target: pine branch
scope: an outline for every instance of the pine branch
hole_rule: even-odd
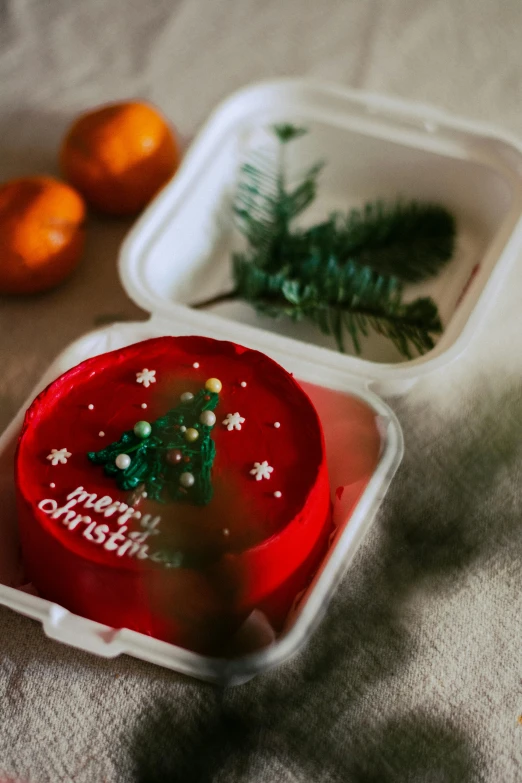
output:
[[[295,220],[315,200],[322,163],[314,164],[289,184],[284,152],[288,143],[306,133],[305,129],[282,123],[271,128],[280,144],[271,152],[255,150],[241,168],[234,210],[237,227],[247,240],[247,252],[233,256],[234,290],[195,305],[201,307],[236,298],[246,300],[260,313],[274,317],[285,316],[297,321],[307,319],[316,324],[325,334],[333,335],[340,351],[345,349],[344,334],[349,333],[356,352],[360,353],[360,339],[372,330],[392,340],[402,355],[411,359],[413,348],[421,354],[434,347],[433,335],[442,332],[442,327],[435,302],[427,297],[408,304],[403,302],[403,282],[416,282],[435,275],[452,256],[455,239],[455,220],[445,209],[437,205],[399,202],[390,206],[381,202],[369,203],[361,210],[351,210],[347,215],[333,214],[325,221],[306,229],[295,227]]]
[[[381,275],[353,261],[339,268],[332,259],[327,275],[308,281],[291,277],[289,266],[273,274],[257,268],[245,255],[235,255],[234,260],[234,275],[241,297],[249,301],[260,314],[278,318],[285,316],[297,321],[308,319],[317,325],[324,334],[333,335],[340,351],[345,351],[344,331],[350,335],[356,352],[360,353],[360,335],[367,336],[372,329],[392,340],[402,355],[411,358],[413,348],[422,353],[434,346],[432,335],[441,332],[442,328],[436,306],[430,298],[424,298],[405,305],[402,300],[402,284],[397,278]]]
[[[454,217],[444,208],[435,204],[419,204],[415,202],[399,202],[389,205],[380,201],[367,204],[362,210],[352,209],[347,216],[334,213],[327,222],[313,227],[306,232],[307,240],[313,245],[329,245],[331,249],[340,259],[356,259],[359,263],[368,265],[381,274],[390,274],[409,282],[416,282],[435,276],[453,255],[456,229]]]
[[[233,207],[237,228],[246,238],[251,248],[257,251],[256,265],[276,270],[286,256],[292,241],[290,230],[292,222],[316,199],[318,175],[324,164],[319,161],[299,174],[295,182],[288,183],[285,163],[276,150],[262,152],[254,151],[240,169],[235,202]],[[277,125],[272,128],[280,143],[280,152],[284,153],[284,146],[290,141],[307,133],[305,129],[289,125]]]

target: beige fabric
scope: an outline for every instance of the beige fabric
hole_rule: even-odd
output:
[[[396,406],[406,434],[406,459],[382,512],[313,643],[296,661],[267,676],[225,694],[127,657],[107,662],[47,640],[37,624],[0,607],[0,773],[34,783],[112,781],[443,781],[508,783],[522,779],[522,710],[520,532],[522,314],[522,266],[519,262],[465,357],[420,385]],[[137,2],[5,0],[0,5],[0,177],[55,170],[57,145],[69,119],[80,109],[111,99],[142,96],[159,104],[188,138],[220,99],[246,82],[277,75],[307,75],[439,105],[452,112],[496,123],[522,137],[522,4],[517,0],[321,0],[190,0]],[[146,317],[125,297],[114,263],[128,223],[91,220],[85,263],[66,285],[45,297],[0,299],[0,425],[6,425],[52,358],[68,343],[105,319]]]

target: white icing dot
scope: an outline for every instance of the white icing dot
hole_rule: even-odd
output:
[[[276,429],[280,428],[281,425],[280,422],[276,421],[273,425]]]
[[[182,425],[180,427],[180,432],[185,433],[187,429],[186,426]]]
[[[224,530],[223,528],[223,534],[226,536],[228,536],[230,532],[229,529],[225,528]]]
[[[146,403],[142,403],[141,406],[142,409],[146,409],[147,408],[147,404]]]
[[[105,432],[104,431],[100,431],[99,433],[99,437],[103,437],[105,436]]]
[[[141,498],[147,498],[147,492],[145,491],[143,491],[141,496],[143,497]]]
[[[55,488],[56,485],[55,482],[51,482],[49,486],[52,488]]]
[[[277,498],[281,498],[282,496],[282,492],[278,490],[274,492],[274,497]]]
[[[200,366],[199,362],[194,362],[192,366],[193,366],[194,369],[198,369]]]
[[[92,404],[90,404],[87,406],[89,410],[93,410],[94,409],[94,405]]]
[[[121,470],[126,470],[131,464],[131,457],[125,453],[121,453],[116,457],[115,462],[116,466]]]
[[[248,384],[244,381],[243,380],[240,384],[241,387],[245,388],[247,385]]]
[[[193,474],[189,472],[184,472],[179,476],[179,481],[182,487],[187,488],[192,487],[195,483],[195,478]]]

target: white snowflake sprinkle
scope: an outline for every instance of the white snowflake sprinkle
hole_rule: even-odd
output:
[[[60,449],[51,449],[51,453],[47,457],[48,460],[50,460],[52,465],[55,466],[60,463],[62,464],[66,464],[68,458],[72,456],[70,452],[65,448]]]
[[[155,379],[156,371],[154,370],[149,370],[146,368],[140,372],[136,373],[136,378],[138,383],[142,383],[146,389],[151,385],[149,384],[156,382],[156,377]]]
[[[233,413],[229,413],[223,421],[222,423],[226,426],[228,431],[236,430],[240,430],[242,429],[241,425],[245,422],[245,418],[241,416],[238,412]]]
[[[268,463],[266,460],[261,463],[257,462],[254,463],[254,467],[250,470],[250,474],[255,476],[255,480],[259,481],[263,479],[269,479],[272,472],[273,472],[274,468],[268,465]]]

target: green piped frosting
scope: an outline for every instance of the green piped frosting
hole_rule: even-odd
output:
[[[118,441],[97,452],[87,452],[88,459],[96,465],[104,465],[105,475],[114,478],[119,489],[129,491],[143,485],[149,498],[162,502],[172,500],[202,505],[208,504],[212,498],[211,470],[215,456],[215,444],[211,437],[212,427],[201,423],[199,417],[203,411],[215,409],[219,401],[218,393],[201,389],[190,401],[182,402],[151,424],[151,434],[145,439],[139,438],[132,430],[126,431]],[[192,427],[198,430],[199,437],[193,444],[186,441],[179,426]],[[115,461],[118,454],[129,454],[132,463],[124,470],[117,467]],[[167,453],[172,450],[180,450],[185,458],[180,463],[170,464],[167,460]],[[183,488],[180,484],[180,475],[189,471],[195,478],[193,487]]]

